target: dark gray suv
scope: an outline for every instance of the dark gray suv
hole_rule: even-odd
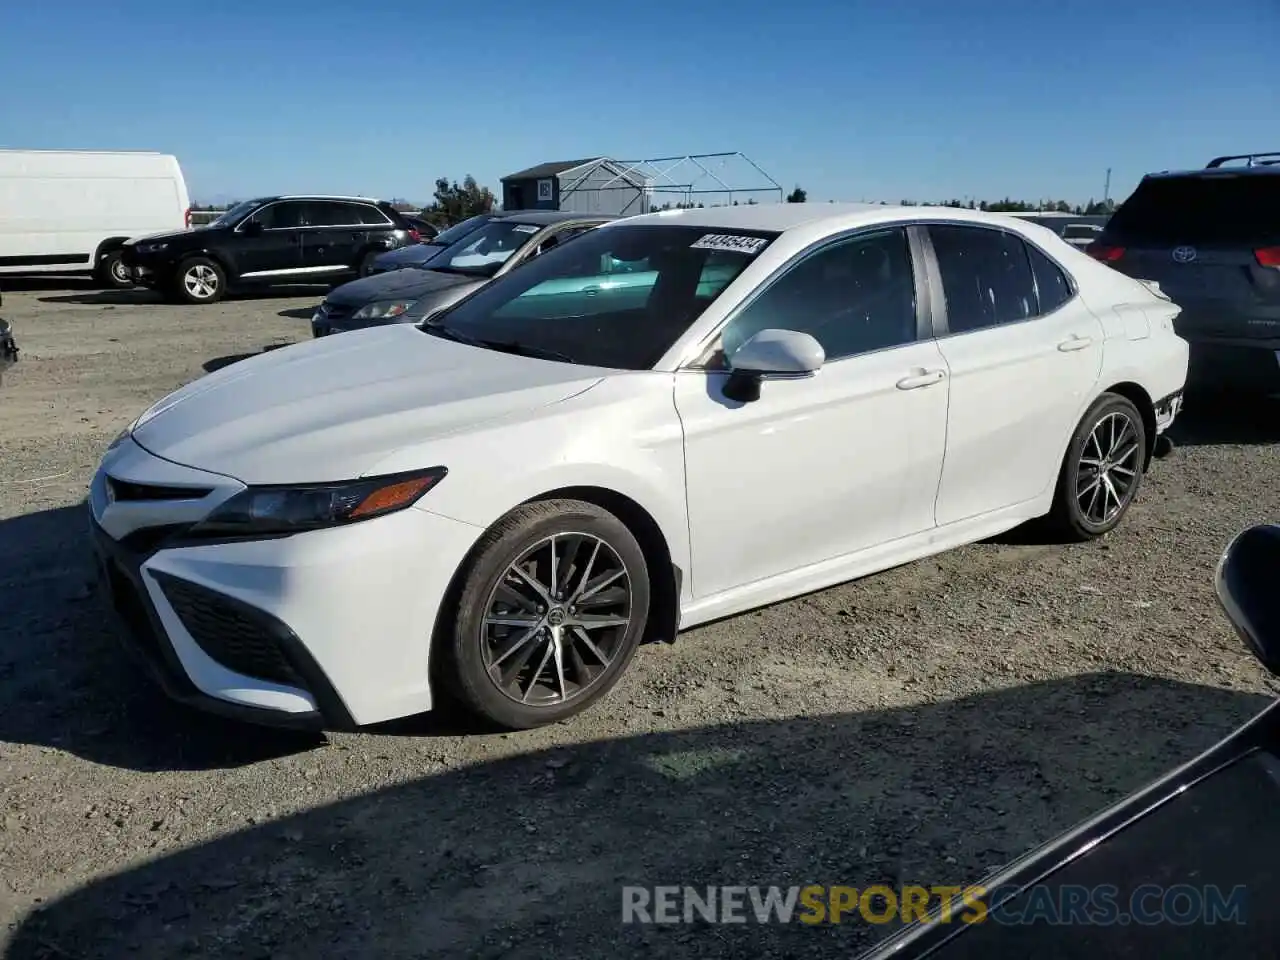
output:
[[[1091,256],[1132,277],[1158,282],[1161,290],[1183,309],[1175,328],[1191,344],[1189,387],[1252,392],[1280,393],[1280,152],[1276,153],[1217,157],[1201,170],[1148,174],[1108,222],[1099,238],[1085,249]]]

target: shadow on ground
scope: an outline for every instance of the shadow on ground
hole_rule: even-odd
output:
[[[290,308],[278,311],[277,315],[284,318],[293,319],[311,320],[316,311],[316,306],[310,306],[312,307]]]
[[[317,736],[264,729],[246,737],[244,727],[192,712],[167,701],[125,656],[109,607],[96,588],[85,504],[23,515],[0,522],[0,586],[3,599],[0,634],[0,742],[36,744],[63,750],[100,764],[144,771],[227,768],[314,748],[325,741]]]
[[[804,925],[621,925],[622,886],[634,885],[947,883],[969,883],[1190,757],[1266,704],[1261,697],[1125,674],[1097,674],[1003,690],[948,703],[913,708],[722,726],[570,746],[496,761],[416,781],[249,829],[92,883],[28,916],[17,931],[7,958],[179,956],[396,958],[691,957],[836,957],[867,946],[885,930],[856,923],[814,928]],[[1096,770],[1124,770],[1122,782],[1102,783]]]
[[[137,305],[162,303],[164,299],[159,292],[143,288],[97,290],[89,292],[38,297],[39,301],[43,303],[91,305]],[[65,290],[65,285],[59,288]]]
[[[1183,411],[1168,432],[1175,445],[1188,446],[1231,445],[1262,445],[1280,443],[1280,399],[1274,397],[1242,395],[1234,397],[1222,394],[1189,394]]]
[[[85,290],[102,290],[104,286],[88,276],[72,276],[51,274],[15,275],[10,274],[3,277],[0,286],[4,292],[27,292]]]
[[[259,353],[244,353],[228,355],[213,358],[202,363],[202,367],[206,373],[211,373],[246,359],[290,345],[290,342],[278,342],[264,345]]]

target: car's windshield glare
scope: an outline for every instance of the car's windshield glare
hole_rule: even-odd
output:
[[[531,351],[565,356],[580,364],[632,370],[650,369],[733,279],[765,248],[777,234],[664,224],[653,226],[620,226],[595,229],[532,260],[430,321],[463,338],[498,343],[517,343]]]
[[[532,224],[514,223],[507,220],[495,220],[466,235],[433,258],[431,269],[482,276],[493,276],[509,258],[529,242],[530,238],[541,231],[542,227]]]

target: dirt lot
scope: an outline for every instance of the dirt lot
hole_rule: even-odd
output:
[[[482,957],[605,956],[847,956],[884,932],[867,926],[622,926],[622,884],[963,883],[1004,862],[1207,746],[1262,706],[1270,685],[1216,610],[1210,572],[1229,535],[1246,524],[1280,516],[1280,416],[1273,407],[1244,416],[1202,412],[1181,424],[1178,453],[1157,464],[1125,525],[1102,543],[1068,547],[1017,541],[983,544],[688,633],[676,645],[644,649],[618,691],[588,714],[556,728],[507,737],[469,732],[447,717],[429,717],[366,733],[313,739],[236,726],[169,706],[120,657],[101,603],[90,590],[81,499],[94,465],[111,437],[147,404],[218,363],[304,337],[318,293],[183,309],[142,295],[5,282],[5,306],[25,354],[0,391],[0,908],[11,957]]]

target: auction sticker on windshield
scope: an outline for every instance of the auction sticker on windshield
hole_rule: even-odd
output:
[[[535,233],[540,229],[537,225],[527,224],[517,224],[512,227],[513,232],[524,233]]]
[[[691,249],[701,249],[744,253],[750,255],[757,253],[768,243],[768,239],[746,236],[714,234],[703,235],[698,241],[691,245]]]

